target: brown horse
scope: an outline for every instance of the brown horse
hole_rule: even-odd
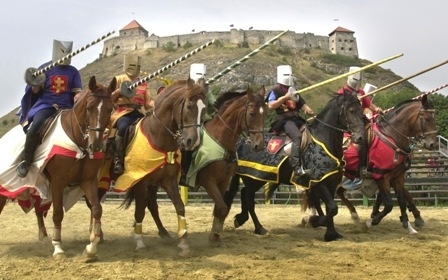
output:
[[[433,150],[438,146],[435,118],[435,111],[433,103],[424,95],[421,99],[404,101],[396,106],[383,117],[378,120],[376,127],[368,129],[368,134],[374,135],[369,142],[369,166],[373,169],[375,182],[378,187],[379,192],[375,203],[372,210],[371,218],[366,223],[368,228],[379,223],[393,208],[393,202],[390,189],[394,187],[401,213],[400,220],[404,228],[408,229],[409,234],[413,234],[418,233],[410,224],[406,211],[407,205],[414,215],[419,223],[416,225],[422,224],[420,213],[413,202],[410,193],[404,188],[405,176],[405,172],[409,167],[411,150],[410,149],[411,144],[419,143],[424,149]],[[351,213],[356,212],[355,208],[344,196],[344,188],[339,188],[337,192],[341,198],[343,203],[348,207]],[[349,176],[350,169],[346,168],[346,176]],[[379,211],[381,204],[384,204],[384,209]],[[389,162],[384,165],[383,160]]]
[[[38,188],[42,184],[42,180],[46,180],[46,187],[50,192],[53,209],[53,215],[54,229],[52,241],[54,248],[53,256],[64,254],[61,245],[62,236],[61,229],[65,206],[67,212],[65,188],[70,185],[70,189],[74,189],[73,185],[78,185],[92,206],[93,227],[90,233],[90,243],[86,247],[85,253],[90,257],[95,256],[97,251],[97,245],[101,228],[102,207],[98,198],[97,173],[103,161],[103,132],[108,124],[113,107],[111,99],[111,93],[116,86],[116,81],[114,77],[108,88],[96,82],[95,76],[90,78],[88,90],[84,91],[72,109],[64,110],[55,118],[55,122],[49,129],[36,153],[40,154],[46,149],[50,149],[43,159],[45,163],[36,171],[36,175],[29,174],[21,183],[29,187],[31,183],[25,180],[35,179],[33,183],[36,187],[27,190],[35,192],[46,193]],[[40,234],[46,234],[42,215],[36,207]],[[3,196],[0,201],[0,209],[2,209],[7,198]],[[1,186],[2,195],[7,195],[6,184]],[[38,169],[33,165],[31,169]],[[78,200],[82,194],[76,196]]]
[[[230,179],[234,172],[237,164],[236,151],[236,146],[239,136],[244,133],[248,136],[247,142],[251,149],[256,152],[264,148],[263,132],[267,111],[264,99],[265,89],[262,85],[258,94],[250,87],[244,92],[227,92],[220,95],[214,104],[217,112],[211,120],[205,123],[202,133],[201,144],[197,150],[189,168],[185,184],[195,188],[202,186],[215,203],[213,214],[214,217],[209,239],[212,244],[218,245],[224,222],[229,212],[229,208],[223,199]],[[159,230],[159,234],[163,239],[170,236],[160,220],[157,205],[157,188],[150,189],[148,207]]]
[[[188,254],[189,248],[187,240],[187,224],[185,214],[185,207],[181,199],[178,186],[181,170],[180,164],[181,158],[181,153],[179,149],[186,151],[190,151],[196,148],[200,142],[200,129],[205,113],[205,100],[206,92],[204,83],[196,84],[192,79],[177,81],[165,88],[163,94],[159,96],[156,102],[154,111],[139,121],[135,126],[135,130],[126,149],[125,164],[125,172],[115,180],[115,191],[127,191],[126,197],[123,204],[127,209],[135,199],[135,207],[134,216],[136,223],[134,227],[134,239],[136,243],[135,251],[146,247],[142,239],[142,222],[145,216],[145,210],[148,203],[148,189],[160,186],[164,189],[174,205],[178,218],[178,236],[180,241],[178,245],[180,255]],[[109,168],[106,163],[103,167],[109,172]]]

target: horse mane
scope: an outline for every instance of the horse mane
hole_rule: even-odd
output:
[[[333,106],[333,104],[340,95],[336,95],[328,101],[324,108],[315,116],[312,123],[308,125],[310,128],[314,128],[319,122],[314,119],[318,118],[316,119],[322,119],[327,113],[330,109],[331,106]]]
[[[214,103],[214,107],[218,110],[228,101],[233,99],[236,98],[246,95],[246,91],[242,92],[234,92],[230,91],[232,92],[226,92],[222,94],[216,99]]]
[[[420,103],[423,101],[420,99],[410,99],[401,102],[390,110],[386,115],[388,117],[392,116],[400,112],[406,105],[410,103],[414,103],[418,102]],[[423,102],[424,109],[426,110],[430,109],[434,109],[434,105],[432,101],[429,99],[428,98],[426,102]]]

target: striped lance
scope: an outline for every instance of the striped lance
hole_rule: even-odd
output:
[[[69,54],[39,70],[32,68],[28,68],[25,73],[25,82],[32,86],[36,86],[40,85],[45,82],[46,77],[43,75],[47,71],[55,67],[60,64],[64,61],[71,58],[76,55],[97,43],[112,35],[116,31],[111,31],[86,45]]]

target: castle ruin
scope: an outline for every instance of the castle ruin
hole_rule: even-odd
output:
[[[143,49],[158,48],[170,43],[177,47],[181,47],[188,43],[195,45],[204,43],[213,39],[224,42],[242,45],[259,46],[283,31],[244,30],[232,28],[230,31],[218,32],[202,31],[190,34],[176,35],[161,37],[154,34],[149,35],[148,31],[144,28],[135,20],[133,20],[119,31],[119,36],[108,39],[104,43],[101,56],[105,57],[117,54],[124,51],[129,51]],[[354,32],[342,27],[338,27],[326,36],[315,35],[312,33],[296,33],[293,31],[289,31],[273,44],[294,48],[307,49],[318,48],[323,50],[327,50],[334,54],[339,54],[349,56],[358,57],[358,51],[356,39],[354,36]]]

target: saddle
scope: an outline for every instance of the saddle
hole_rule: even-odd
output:
[[[43,140],[46,136],[49,130],[57,116],[67,109],[59,109],[52,115],[45,120],[39,131],[39,144],[41,144]]]
[[[270,154],[274,154],[290,156],[292,142],[291,138],[283,132],[279,134],[274,134],[268,141],[266,148]],[[300,128],[302,137],[300,149],[301,154],[303,152],[310,141],[310,134],[308,128],[307,130],[305,125]]]

